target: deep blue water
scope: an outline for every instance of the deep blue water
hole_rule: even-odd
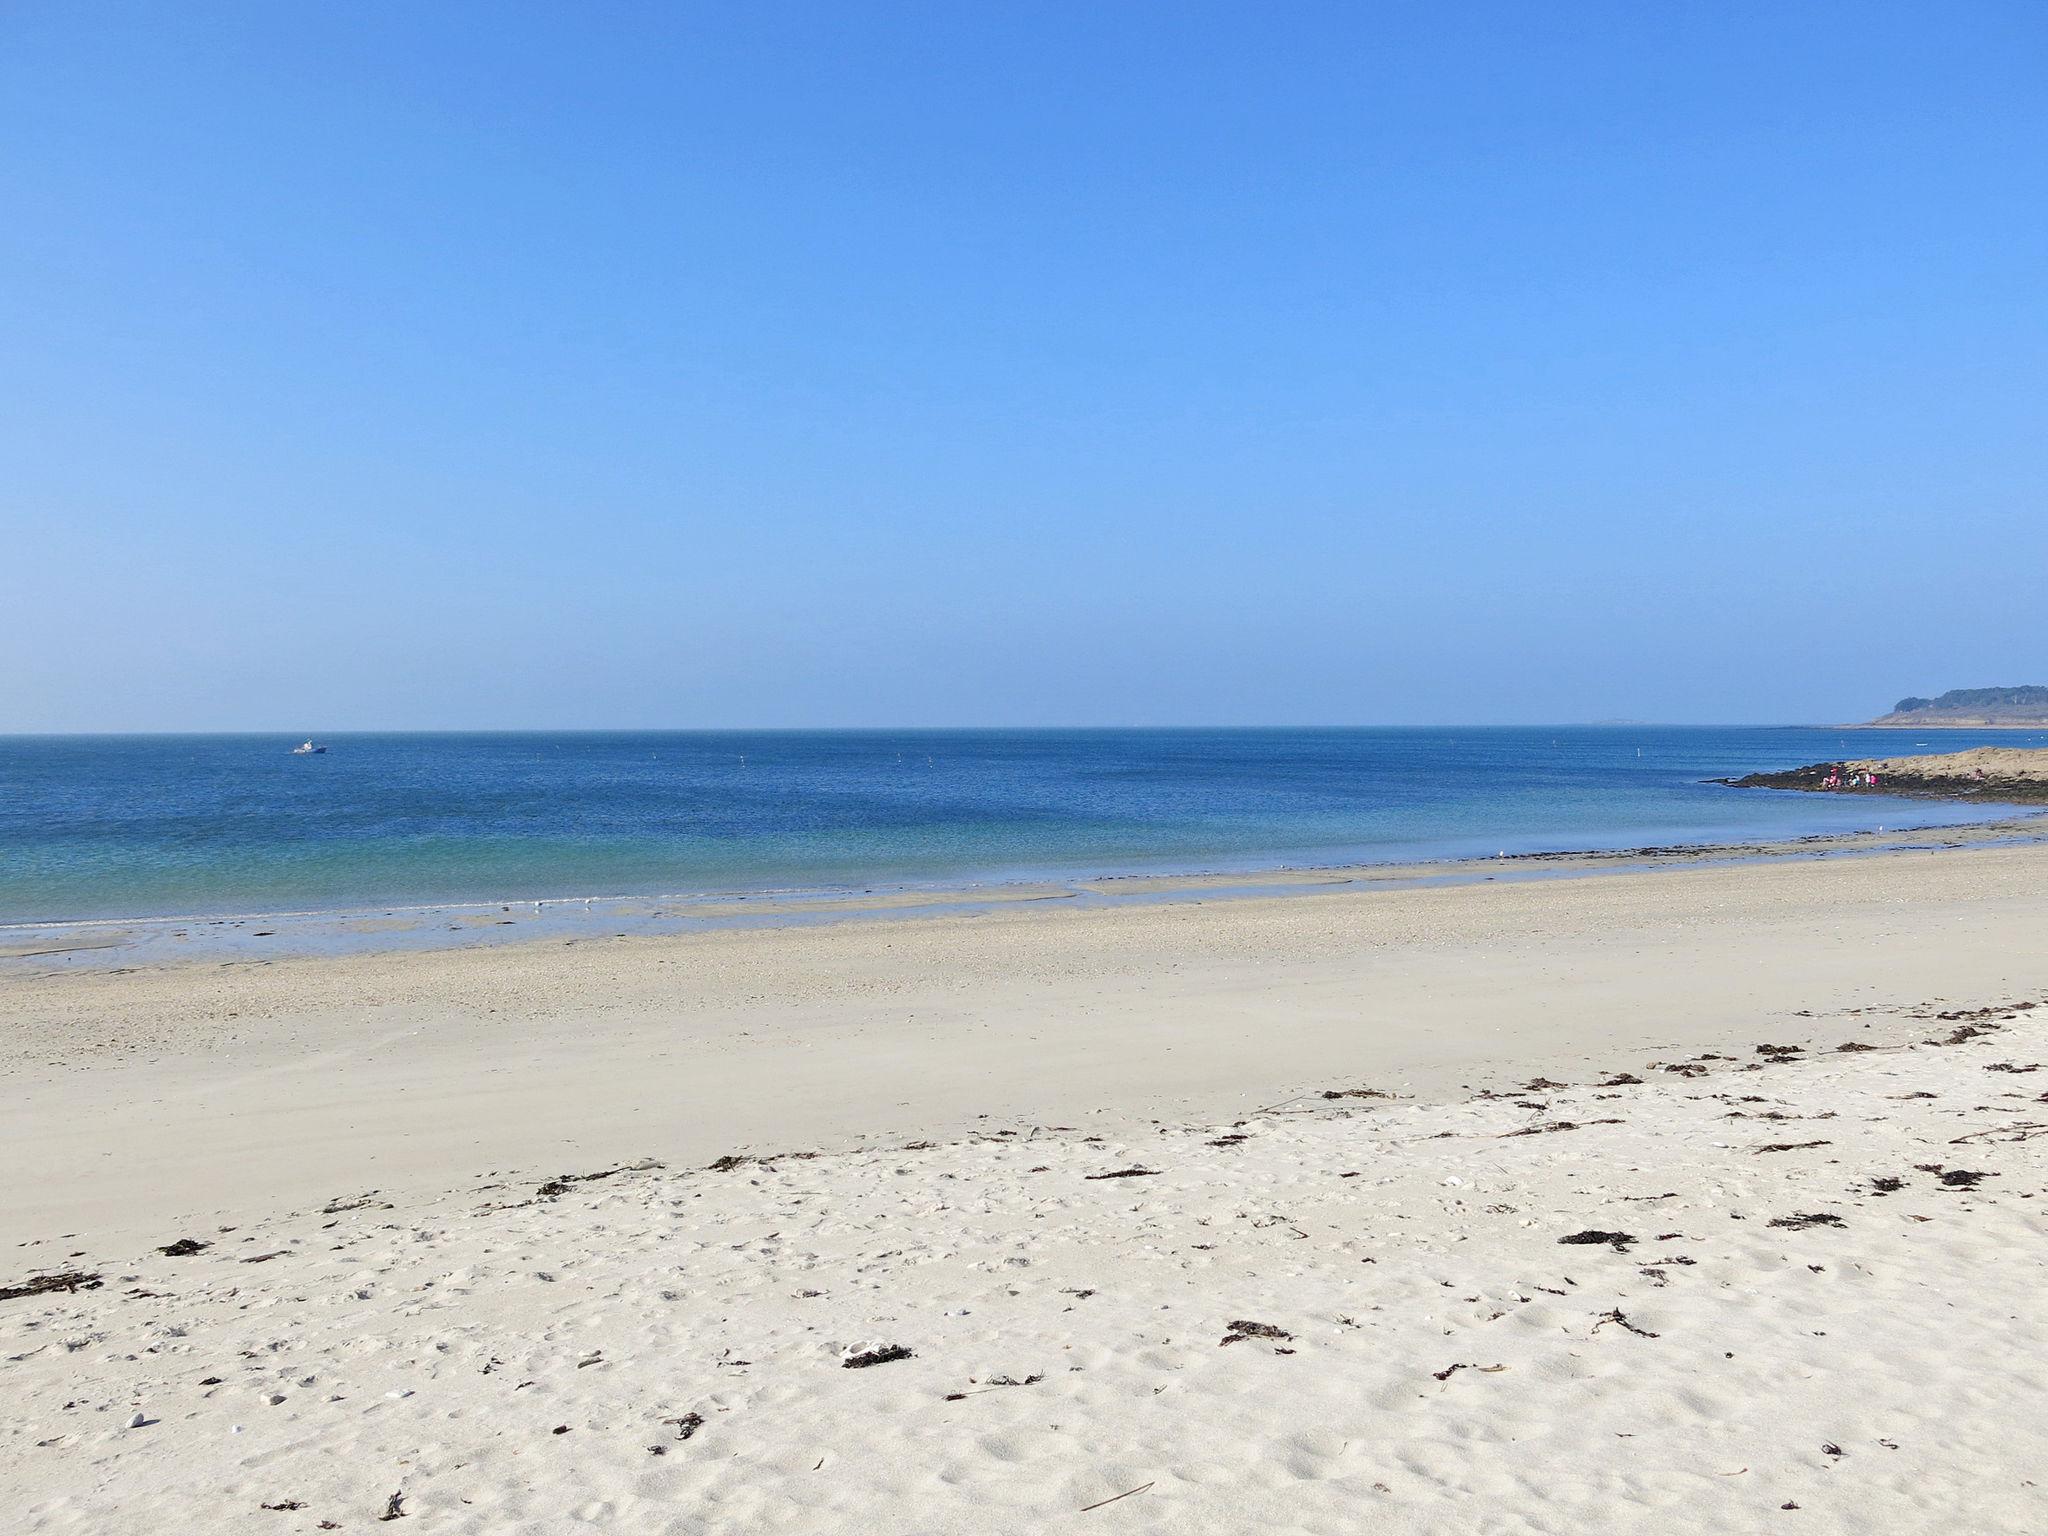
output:
[[[1838,757],[2048,743],[2048,734],[1627,726],[1551,728],[341,735],[326,756],[291,757],[289,739],[259,736],[0,738],[0,921],[323,909],[448,901],[933,882],[1158,870],[1183,871],[1729,840],[1982,819],[1983,811],[1935,802],[1736,791],[1700,780]]]

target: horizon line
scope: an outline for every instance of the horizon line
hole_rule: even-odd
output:
[[[1847,722],[1780,720],[1673,720],[1597,719],[1524,722],[1448,721],[1438,722],[1314,722],[1246,723],[1182,722],[1155,724],[957,724],[803,725],[354,727],[313,734],[311,739],[406,735],[441,736],[556,735],[876,734],[887,733],[1273,731],[1636,729],[2040,729],[2048,732],[2048,722],[2023,722],[2010,726],[1952,726],[1931,724],[1880,727],[1869,721]],[[240,727],[184,729],[97,729],[0,731],[0,740],[103,738],[306,737],[303,727],[281,728]]]

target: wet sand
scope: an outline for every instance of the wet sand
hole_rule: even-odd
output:
[[[918,884],[805,890],[559,898],[350,909],[32,922],[0,925],[0,983],[85,969],[127,970],[165,965],[552,943],[908,918],[977,915],[1034,903],[1065,903],[1083,909],[1221,898],[1315,896],[1340,887],[1409,887],[1531,880],[1721,864],[1863,857],[1900,851],[2008,845],[2048,840],[2048,814],[1986,803],[1971,822],[1811,835],[1793,839],[1645,847],[1608,851],[1503,852],[1499,856],[1364,864],[1097,876],[1053,880]],[[1899,818],[1912,821],[1912,803],[1894,799]]]
[[[2033,844],[1433,887],[1320,888],[1312,896],[1220,897],[1088,910],[1050,901],[940,917],[468,948],[17,975],[0,982],[0,1151],[16,1175],[0,1192],[0,1239],[149,1232],[167,1218],[216,1217],[358,1185],[427,1192],[470,1172],[656,1158],[685,1161],[793,1144],[846,1147],[872,1137],[955,1134],[985,1125],[1228,1117],[1321,1077],[1369,1070],[1414,1091],[1449,1092],[1476,1071],[1543,1067],[1621,1045],[1722,1046],[1798,1010],[2024,989],[2040,978],[2048,847]]]

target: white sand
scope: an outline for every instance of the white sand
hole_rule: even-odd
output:
[[[2048,1054],[2048,996],[2048,852],[2037,848],[1092,913],[1008,912],[990,918],[9,983],[4,993],[8,1270],[97,1272],[98,1289],[0,1301],[0,1509],[26,1531],[364,1530],[396,1493],[426,1531],[793,1531],[2037,1531],[2048,1527],[2048,1298],[2042,1205],[2048,1077],[2025,1069]],[[535,1196],[544,1177],[648,1153],[671,1163]],[[1933,1047],[1959,1027],[1930,1015],[1988,1006],[1997,1032]],[[829,1154],[704,1168],[743,1145]],[[844,1349],[902,1344],[912,1358],[845,1370]],[[1557,1239],[1590,1228],[1634,1234],[1628,1253]],[[1399,1101],[1292,1096],[1354,1085],[1415,1094]],[[1220,1343],[1237,1319],[1293,1335]],[[1944,1184],[1932,1165],[1990,1174],[1976,1189]],[[150,1251],[184,1235],[212,1245],[182,1259]],[[1799,1213],[1836,1214],[1845,1226],[1772,1227]],[[1756,1044],[1805,1043],[1811,1054],[1779,1064]]]

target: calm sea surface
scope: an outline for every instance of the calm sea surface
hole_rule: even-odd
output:
[[[469,900],[790,889],[1152,871],[1244,870],[1283,865],[1719,841],[1984,819],[1985,811],[1936,802],[1737,791],[1700,781],[1832,757],[2048,743],[2048,734],[1626,726],[1589,728],[470,734],[349,735],[331,738],[326,756],[294,757],[278,736],[0,738],[0,921],[308,910]]]

